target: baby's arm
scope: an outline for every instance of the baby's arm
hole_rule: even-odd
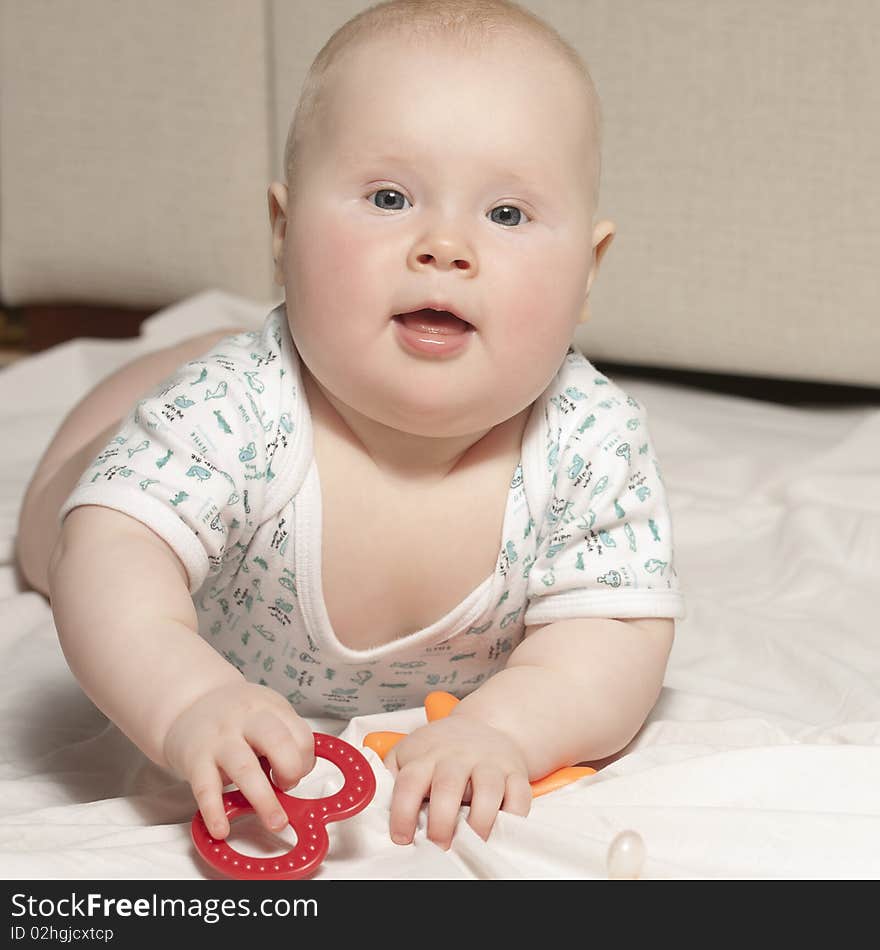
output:
[[[530,780],[576,762],[600,760],[619,751],[636,735],[659,697],[674,634],[674,621],[663,617],[628,620],[584,618],[559,621],[534,628],[513,652],[506,667],[458,705],[455,712],[479,718],[519,742],[527,759]]]
[[[183,564],[163,539],[135,519],[109,508],[87,505],[73,509],[65,519],[49,568],[50,599],[61,644],[73,673],[94,703],[155,763],[174,770],[189,782],[208,826],[216,837],[225,837],[229,829],[220,798],[224,782],[235,781],[267,826],[276,830],[287,823],[257,758],[261,754],[268,758],[280,787],[290,787],[314,765],[313,734],[281,695],[265,687],[247,683],[240,673],[199,636],[196,614]]]
[[[471,784],[469,824],[486,838],[499,808],[526,815],[531,795],[525,780],[535,780],[559,768],[606,757],[622,749],[637,733],[659,696],[674,633],[674,622],[668,618],[625,620],[588,618],[555,622],[534,628],[512,653],[505,668],[461,701],[447,719],[428,724],[401,741],[388,757],[397,776],[392,804],[391,833],[400,842],[411,840],[422,800],[430,789],[428,837],[448,848],[466,784]]]

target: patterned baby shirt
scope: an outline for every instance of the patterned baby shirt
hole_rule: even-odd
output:
[[[364,651],[346,648],[331,627],[321,586],[321,486],[312,447],[312,424],[283,303],[270,313],[262,329],[227,337],[201,358],[188,362],[135,406],[116,435],[90,465],[59,512],[59,520],[79,504],[115,508],[148,526],[168,543],[186,568],[202,635],[250,680],[273,687],[304,716],[346,717],[419,706],[429,692],[440,688],[461,698],[501,669],[530,626],[579,617],[682,617],[683,604],[672,560],[672,535],[663,485],[641,405],[598,372],[573,345],[547,390],[534,403],[523,437],[520,461],[510,482],[496,569],[459,604],[429,627]]]

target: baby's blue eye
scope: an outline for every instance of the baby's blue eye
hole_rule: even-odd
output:
[[[390,189],[379,189],[369,196],[371,199],[379,197],[379,201],[373,200],[374,205],[384,210],[404,210],[396,202],[401,201],[405,202],[408,200],[401,193]]]
[[[490,213],[493,222],[509,226],[514,226],[520,223],[522,219],[526,217],[520,209],[512,206],[503,205],[493,209]],[[496,212],[498,212],[498,216],[496,218]]]
[[[400,192],[387,188],[383,188],[371,193],[368,197],[376,207],[383,210],[394,211],[404,210],[408,199]],[[513,206],[502,205],[497,207],[490,212],[490,217],[493,222],[509,227],[515,227],[528,218],[520,209]]]

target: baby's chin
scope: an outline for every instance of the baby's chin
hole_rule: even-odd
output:
[[[398,433],[415,438],[443,440],[461,439],[476,435],[481,435],[510,418],[510,415],[479,412],[464,413],[459,410],[451,411],[445,410],[441,407],[429,413],[421,409],[407,412],[406,407],[398,406],[395,412],[380,411],[370,414],[363,413],[377,423]]]
[[[531,405],[531,401],[524,404],[520,401],[489,401],[482,396],[468,402],[458,399],[452,404],[439,401],[432,405],[425,399],[408,403],[404,400],[386,401],[379,399],[374,407],[368,400],[361,403],[362,407],[359,411],[373,421],[406,436],[425,439],[448,440],[459,440],[482,436],[496,427],[512,419]]]

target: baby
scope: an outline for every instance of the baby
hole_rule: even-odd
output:
[[[86,693],[153,761],[187,779],[211,832],[220,839],[230,832],[220,798],[225,783],[237,784],[270,830],[287,823],[257,759],[266,755],[280,786],[291,787],[314,766],[313,737],[306,717],[352,717],[418,705],[438,688],[462,699],[450,716],[414,730],[385,760],[395,778],[389,829],[395,843],[411,842],[427,798],[427,837],[447,849],[463,802],[472,828],[486,839],[500,809],[525,817],[532,801],[529,782],[563,766],[608,757],[630,742],[657,700],[682,603],[672,563],[670,518],[642,407],[594,369],[571,341],[615,226],[596,217],[599,152],[598,106],[591,80],[577,54],[546,24],[507,0],[393,0],[365,10],[335,33],[312,65],[288,139],[285,183],[272,183],[268,194],[276,277],[286,296],[259,331],[224,330],[136,360],[96,387],[66,418],[32,478],[21,514],[17,554],[26,579],[49,596],[64,654]]]

